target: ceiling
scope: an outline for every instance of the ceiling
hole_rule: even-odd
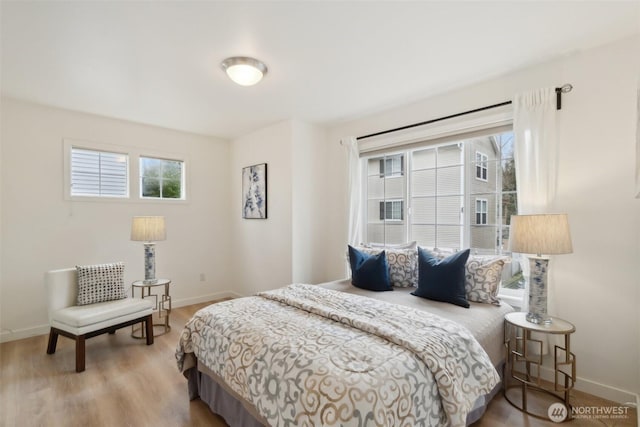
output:
[[[305,2],[123,1],[1,2],[1,87],[3,95],[58,107],[230,139],[284,119],[297,119],[313,123],[329,125],[407,103],[586,48],[593,47],[640,32],[640,2],[523,1],[419,2]],[[243,87],[233,84],[218,66],[223,59],[232,55],[255,56],[269,66],[267,77],[255,87]]]

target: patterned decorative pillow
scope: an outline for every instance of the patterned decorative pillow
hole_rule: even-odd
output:
[[[417,286],[418,280],[418,260],[417,251],[413,249],[380,248],[364,247],[361,246],[357,249],[370,255],[376,255],[385,250],[389,269],[391,285],[397,287],[413,287]]]
[[[502,271],[504,266],[510,259],[505,256],[484,256],[472,255],[467,261],[465,268],[465,288],[467,300],[476,302],[500,305],[500,301],[497,297],[502,276]]]
[[[119,262],[115,263],[81,266],[76,266],[78,281],[78,292],[77,305],[84,305],[126,298],[123,275],[124,273],[124,263]]]

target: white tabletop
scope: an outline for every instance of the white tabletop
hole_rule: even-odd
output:
[[[547,324],[538,324],[530,322],[526,320],[527,312],[512,312],[505,315],[505,320],[510,324],[530,330],[539,332],[555,334],[565,334],[575,332],[575,326],[569,322],[559,318],[551,317],[551,323]]]
[[[139,287],[150,286],[157,286],[166,285],[171,283],[171,280],[167,279],[156,279],[156,282],[152,283],[144,283],[144,280],[138,280],[133,282],[132,285],[135,286]]]

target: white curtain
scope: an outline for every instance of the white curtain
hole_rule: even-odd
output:
[[[360,155],[357,141],[355,137],[346,137],[340,140],[343,147],[347,150],[348,166],[348,210],[349,214],[348,233],[348,243],[353,246],[358,245],[361,239],[361,233],[362,207],[361,209],[362,198],[361,193],[362,191],[361,178],[362,180]]]
[[[518,214],[532,214],[547,213],[556,193],[557,165],[557,157],[558,153],[556,135],[556,99],[555,88],[544,88],[518,94],[514,97],[514,158],[516,166],[516,173],[518,204]],[[534,334],[534,338],[543,342],[542,354],[547,354],[549,350],[549,342],[546,335]],[[520,256],[520,263],[525,277],[529,277],[529,264],[525,256]],[[525,286],[522,310],[528,311],[529,279]],[[529,348],[531,354],[537,354],[537,348],[533,347]],[[548,295],[548,303],[552,296]]]
[[[515,140],[514,155],[516,166],[516,174],[518,198],[518,214],[526,214],[547,213],[548,208],[555,196],[556,192],[557,158],[556,125],[556,96],[554,88],[543,88],[515,95],[513,102],[514,108],[514,134]]]

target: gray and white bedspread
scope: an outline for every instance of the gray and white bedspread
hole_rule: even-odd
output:
[[[250,297],[215,304],[201,310],[185,325],[175,354],[180,371],[186,370],[185,360],[191,352],[197,360],[222,379],[233,393],[251,404],[263,420],[271,426],[434,426],[439,425],[464,426],[467,415],[477,397],[490,392],[500,379],[488,356],[468,330],[455,322],[410,308],[309,285],[292,285]]]

